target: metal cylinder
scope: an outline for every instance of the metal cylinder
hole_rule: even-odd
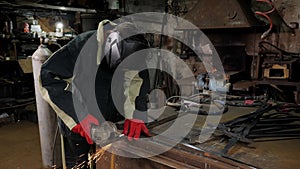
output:
[[[54,151],[55,135],[57,124],[56,114],[54,111],[46,101],[42,98],[39,85],[39,78],[42,64],[46,61],[45,60],[53,53],[44,45],[40,45],[38,49],[36,50],[32,56],[32,60],[34,80],[35,90],[36,102],[38,118],[39,129],[41,149],[43,168],[52,168],[54,163],[58,163],[57,159],[61,161],[59,153],[58,155],[57,146]],[[54,155],[52,154],[55,153]]]

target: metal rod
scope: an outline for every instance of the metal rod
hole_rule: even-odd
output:
[[[33,3],[22,1],[20,2],[18,2],[17,5],[32,7],[39,8],[51,9],[65,11],[81,12],[84,13],[96,13],[96,10],[94,9],[89,9],[79,8],[69,7],[59,6],[43,4]]]

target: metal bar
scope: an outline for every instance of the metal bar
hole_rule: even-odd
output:
[[[89,9],[79,8],[69,7],[59,6],[43,4],[33,3],[22,1],[18,2],[17,5],[32,7],[40,8],[51,9],[65,11],[81,12],[84,13],[96,13],[96,10],[94,9]]]
[[[259,109],[255,111],[250,114],[247,114],[234,119],[229,121],[223,124],[227,125],[225,126],[230,126],[237,125],[239,123],[243,123],[256,118],[258,115],[262,115],[262,114],[271,110],[275,108],[275,106],[271,106],[267,105],[267,106],[260,108]]]
[[[178,119],[178,114],[170,116],[169,116],[163,119],[156,121],[154,121],[150,123],[147,125],[148,129],[151,129],[157,126],[164,124],[168,122],[176,119],[177,117]]]
[[[256,124],[255,128],[254,129],[261,127],[276,127],[274,126],[279,127],[299,127],[300,129],[300,124],[282,124],[274,123],[276,124],[272,123],[274,124]]]
[[[206,151],[202,149],[189,144],[179,143],[176,147],[180,148],[180,150],[184,150],[188,152],[192,153],[196,155],[200,153],[199,152],[201,153],[200,156],[202,155],[203,156],[218,160],[219,161],[221,161],[225,163],[229,163],[233,165],[239,166],[243,168],[248,168],[252,167],[252,169],[257,168],[259,167],[257,167],[246,163],[232,158],[225,155],[220,154],[216,152],[212,153]]]
[[[267,134],[269,133],[257,134],[251,134],[247,137],[251,138],[255,138],[270,137],[300,137],[300,133],[298,132],[296,133],[280,133],[282,134],[277,133],[273,134],[274,133]]]
[[[190,147],[183,150],[183,147],[187,147],[185,145],[179,144],[181,146],[176,146],[164,153],[158,155],[154,155],[155,151],[168,148],[164,145],[153,141],[143,142],[130,142],[122,140],[117,143],[113,143],[113,147],[119,151],[123,151],[128,153],[133,154],[139,157],[147,157],[149,160],[172,167],[177,168],[203,168],[208,167],[212,169],[220,169],[220,168],[224,169],[241,168],[249,169],[252,167],[242,164],[226,159],[226,161],[223,157],[213,156],[213,158],[209,155],[203,155],[205,152],[194,149],[193,148],[193,152],[189,152]],[[209,154],[211,153],[206,153]]]
[[[296,117],[291,117],[287,118],[277,119],[272,118],[274,119],[270,118],[272,119],[262,119],[258,122],[261,123],[267,123],[267,122],[271,123],[275,123],[278,122],[276,123],[281,122],[289,122],[300,121],[300,118]]]
[[[22,108],[28,105],[34,104],[35,102],[36,101],[32,101],[25,103],[21,104],[17,104],[12,106],[0,107],[0,110],[4,110],[13,109]]]
[[[256,86],[257,85],[264,84],[268,85],[272,84],[277,85],[283,86],[281,85],[290,86],[294,86],[298,88],[300,88],[300,83],[296,82],[281,81],[279,80],[257,80],[259,81],[255,81]]]

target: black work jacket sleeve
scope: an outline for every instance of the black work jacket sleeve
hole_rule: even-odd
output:
[[[133,114],[133,118],[135,118],[145,121],[143,122],[147,122],[147,109],[148,109],[147,105],[148,99],[148,95],[150,88],[150,83],[148,70],[144,70],[140,72],[139,71],[139,75],[142,80],[143,80],[140,90],[139,95],[136,97],[135,102],[135,110]]]
[[[53,54],[42,66],[40,74],[40,82],[41,90],[43,97],[51,106],[60,118],[66,125],[71,130],[79,121],[76,115],[73,104],[72,93],[69,88],[72,82],[73,72],[76,61],[79,54],[82,48],[85,43],[96,31],[91,31],[82,34],[78,36]]]

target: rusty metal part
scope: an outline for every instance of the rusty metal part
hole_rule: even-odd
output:
[[[201,29],[207,29],[230,28],[248,28],[252,26],[256,26],[259,25],[256,20],[252,12],[247,8],[243,7],[249,5],[248,2],[235,0],[228,0],[224,1],[214,0],[200,0],[194,7],[194,8],[189,11],[184,18],[192,23]],[[179,25],[178,29],[187,27],[183,25]],[[213,7],[213,11],[211,8],[208,7]]]
[[[276,108],[277,106],[278,105],[273,106],[269,105],[266,105],[251,113],[237,118],[222,124],[219,124],[218,129],[223,132],[223,134],[229,137],[229,141],[222,151],[222,154],[226,154],[229,150],[232,147],[239,141],[250,143],[253,141],[249,139],[246,137],[250,134],[249,133],[255,126],[263,115],[265,113]]]
[[[259,43],[260,50],[259,52],[259,56],[262,61],[261,67],[262,69],[262,78],[267,79],[282,80],[295,81],[299,81],[300,79],[296,74],[299,70],[300,61],[299,60],[300,53],[289,52],[282,49],[273,44],[268,42],[263,41]]]
[[[289,72],[290,72],[287,64],[280,64],[276,63],[272,64],[269,63],[270,65],[266,68],[264,68],[263,75],[264,78],[277,79],[287,79],[291,76],[289,76]],[[268,63],[264,63],[267,64],[268,64]]]
[[[271,60],[267,60],[262,64],[263,72],[263,78],[272,79],[281,79],[288,80],[292,81],[299,80],[299,79],[296,74],[297,71],[298,73],[299,60],[298,58],[294,58],[292,59],[287,61],[279,60],[281,61]]]
[[[223,154],[226,154],[232,146],[233,147],[237,142],[252,143],[255,139],[270,138],[277,138],[281,139],[286,138],[300,138],[299,130],[300,132],[300,116],[294,113],[291,113],[290,106],[294,110],[299,107],[296,105],[277,104],[272,106],[271,105],[267,105],[249,114],[244,115],[222,124],[219,124],[218,129],[224,135],[230,138],[227,144],[222,151]],[[276,110],[276,112],[271,112],[271,110]]]
[[[277,80],[259,80],[255,81],[256,86],[261,85],[270,85],[283,86],[287,86],[293,88],[295,97],[295,101],[298,105],[300,102],[300,83],[298,82],[293,82]]]
[[[258,80],[260,81],[255,81],[256,86],[257,85],[262,84],[266,84],[268,85],[273,84],[279,86],[292,86],[296,87],[296,90],[299,91],[300,91],[300,83],[298,82],[289,82],[285,81],[273,80]]]

